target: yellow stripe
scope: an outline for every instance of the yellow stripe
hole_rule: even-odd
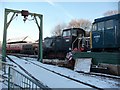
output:
[[[92,30],[90,33],[90,50],[92,47]]]

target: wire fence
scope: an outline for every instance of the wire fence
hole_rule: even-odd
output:
[[[21,90],[23,89],[27,90],[25,89],[30,90],[34,90],[32,89],[37,90],[39,89],[40,90],[48,90],[49,88],[45,86],[40,83],[39,83],[35,80],[31,78],[24,74],[23,74],[15,69],[11,67],[9,67],[8,76],[8,90],[12,90],[17,88],[17,89]]]
[[[6,79],[2,82],[7,85],[7,90],[16,90],[16,89],[19,90],[52,90],[50,88],[46,86],[42,83],[40,83],[40,81],[31,77],[28,75],[24,73],[24,75],[21,71],[23,70],[19,71],[15,68],[17,67],[11,64],[8,64],[5,62],[0,61],[0,64],[1,70],[3,73],[2,72],[0,76],[3,76],[0,78]],[[3,90],[5,89],[6,90],[3,86],[2,89],[3,87]]]

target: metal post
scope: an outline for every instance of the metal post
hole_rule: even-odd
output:
[[[10,81],[11,77],[10,72],[10,66],[8,69],[8,90],[10,90]]]
[[[43,62],[43,58],[42,54],[43,56],[42,50],[43,52],[42,47],[42,36],[43,24],[43,16],[41,15],[40,21],[41,19],[40,23],[40,27],[39,36],[39,44],[40,42],[39,46],[40,56],[39,61],[42,62]]]
[[[42,56],[42,35],[43,23],[43,16],[41,15],[39,16],[38,16],[40,20],[40,25],[39,25],[36,17],[34,17],[39,30],[39,41],[38,54],[38,61],[42,62],[43,57]]]
[[[4,19],[4,28],[3,37],[2,50],[2,61],[6,61],[6,42],[7,30],[7,19],[8,11],[7,13],[5,8],[4,16],[5,14]]]

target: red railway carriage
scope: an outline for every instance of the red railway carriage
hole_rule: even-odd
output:
[[[7,53],[14,53],[27,54],[36,54],[37,53],[37,49],[35,49],[39,46],[35,46],[38,44],[34,43],[13,43],[15,44],[11,43],[13,44],[7,44],[7,49],[6,47]]]
[[[6,42],[8,42],[7,45],[6,50],[7,48],[7,53],[14,53],[27,54],[33,54],[37,53],[37,51],[38,43],[31,39],[30,37],[26,36],[27,37],[16,38],[10,39]]]
[[[19,53],[23,50],[22,45],[23,47],[23,43],[15,43],[13,44],[7,44],[7,49],[6,47],[7,53]]]

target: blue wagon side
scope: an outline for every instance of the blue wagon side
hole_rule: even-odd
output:
[[[112,51],[115,50],[119,50],[120,46],[120,14],[116,14],[116,15],[109,16],[101,18],[95,19],[93,24],[92,33],[92,50],[103,50],[110,51],[108,50]]]

